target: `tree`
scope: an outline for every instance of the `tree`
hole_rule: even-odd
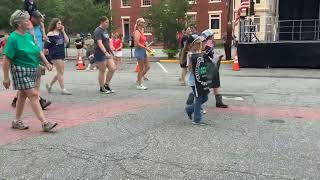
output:
[[[192,7],[187,0],[161,0],[159,4],[153,5],[150,9],[145,12],[144,17],[147,21],[148,25],[151,25],[153,29],[153,33],[157,38],[159,40],[163,41],[165,49],[176,50],[178,49],[178,43],[176,39],[176,32],[181,31],[185,26],[186,12]]]
[[[24,6],[23,5],[21,1],[21,0],[0,0],[0,29],[11,29],[9,23],[10,16],[16,9],[20,9]]]
[[[105,16],[110,16],[110,9],[103,4],[97,4],[91,0],[39,0],[40,7],[42,11],[46,14],[46,23],[48,23],[53,17],[57,17],[61,18],[66,28],[67,32],[71,33],[82,32],[92,32],[99,22],[99,17],[104,15]]]
[[[65,26],[68,33],[85,32],[92,32],[99,23],[99,16],[106,16],[110,17],[111,13],[109,8],[103,3],[97,3],[92,0],[36,0],[39,10],[46,15],[46,19],[45,23],[47,27],[52,18],[58,17],[62,20]],[[22,9],[23,5],[22,0],[0,0],[0,29],[9,27],[9,19],[11,14],[17,9]]]

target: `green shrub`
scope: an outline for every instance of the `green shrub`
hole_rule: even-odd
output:
[[[163,51],[166,55],[167,53],[168,58],[175,58],[179,51],[176,47],[175,49],[164,49]]]

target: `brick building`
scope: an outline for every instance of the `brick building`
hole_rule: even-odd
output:
[[[211,28],[216,32],[215,37],[217,39],[221,39],[223,33],[226,32],[227,17],[226,0],[190,0],[189,3],[193,6],[191,10],[186,13],[189,25],[193,25],[198,28],[196,29],[200,32],[206,29]],[[118,32],[121,32],[124,36],[124,40],[128,40],[130,35],[133,31],[135,23],[137,18],[141,17],[144,11],[149,7],[159,2],[159,0],[111,0],[111,7],[113,14],[112,21]],[[148,38],[152,39],[152,27],[146,27],[145,31]]]

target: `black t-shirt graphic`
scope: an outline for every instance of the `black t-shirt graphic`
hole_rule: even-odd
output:
[[[199,54],[192,54],[191,58],[192,64],[192,69],[195,81],[196,97],[197,97],[209,94],[209,89],[207,81],[207,69],[205,61],[202,53],[197,53]]]

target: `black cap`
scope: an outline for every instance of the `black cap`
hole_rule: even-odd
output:
[[[36,10],[38,11],[33,11],[30,15],[31,17],[38,18],[42,18],[45,16],[39,12],[41,11]]]

